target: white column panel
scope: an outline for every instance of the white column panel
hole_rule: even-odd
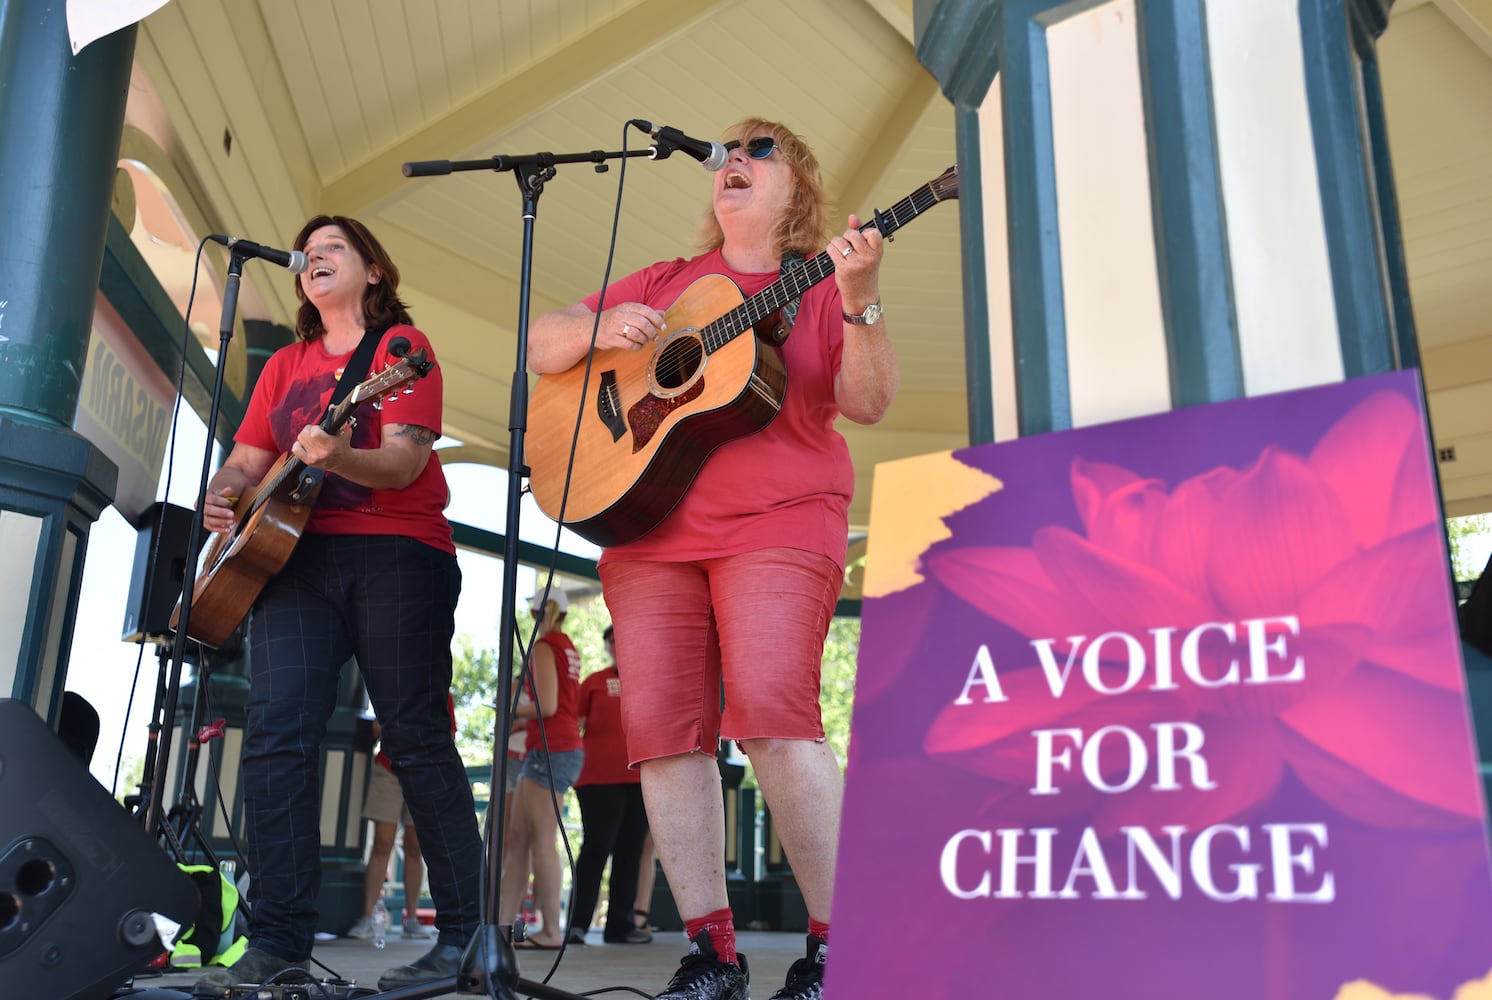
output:
[[[0,552],[5,553],[6,591],[12,598],[0,603],[0,696],[10,696],[14,691],[20,668],[20,653],[31,591],[44,519],[10,510],[0,510]]]
[[[225,816],[240,819],[240,810],[236,803],[238,795],[245,729],[236,726],[226,728],[220,744],[217,777],[221,798],[219,808],[213,811],[213,835],[220,838],[229,837],[230,831]]]
[[[1019,436],[1010,277],[1003,128],[1003,100],[998,75],[990,88],[978,112],[982,197],[983,237],[987,307],[987,332],[995,441],[1007,441]]]
[[[1304,74],[1298,0],[1207,0],[1206,13],[1219,163],[1246,394],[1256,395],[1342,380],[1344,376]]]
[[[336,822],[341,802],[340,790],[342,786],[343,775],[347,754],[340,750],[331,750],[326,753],[325,770],[321,790],[321,812],[320,819],[321,843],[323,847],[336,847],[339,831]]]
[[[362,826],[361,812],[366,794],[368,769],[371,756],[365,752],[353,752],[352,757],[352,771],[349,797],[350,805],[343,834],[342,847],[356,843]]]
[[[1083,426],[1167,410],[1171,405],[1168,359],[1158,281],[1151,206],[1150,179],[1133,0],[1113,0],[1056,23],[1047,32],[1072,425]]]

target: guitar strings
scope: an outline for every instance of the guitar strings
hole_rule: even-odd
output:
[[[701,341],[707,354],[719,349],[833,273],[833,259],[826,250],[772,283],[743,304],[730,310],[700,329]],[[934,182],[924,185],[883,212],[874,213],[880,218],[890,220],[893,224],[882,233],[886,237],[941,201],[935,191]],[[859,227],[861,232],[878,227],[873,221]],[[680,373],[675,364],[668,373],[676,379]]]

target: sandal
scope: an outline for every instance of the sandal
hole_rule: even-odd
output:
[[[633,914],[633,923],[639,929],[645,931],[652,931],[657,929],[650,926],[650,911],[640,909],[634,909]]]

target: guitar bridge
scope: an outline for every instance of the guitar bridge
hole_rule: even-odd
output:
[[[620,397],[615,370],[607,370],[601,374],[596,402],[597,415],[601,422],[612,434],[614,442],[619,441],[626,432],[626,424],[621,411]]]

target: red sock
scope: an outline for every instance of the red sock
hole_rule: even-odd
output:
[[[708,932],[711,944],[720,961],[734,964],[738,964],[735,945],[735,930],[731,910],[727,907],[718,910],[699,918],[686,921],[685,934],[692,941],[702,930]]]
[[[808,924],[808,934],[817,938],[827,944],[829,940],[829,924],[827,923],[818,921],[810,917]]]

